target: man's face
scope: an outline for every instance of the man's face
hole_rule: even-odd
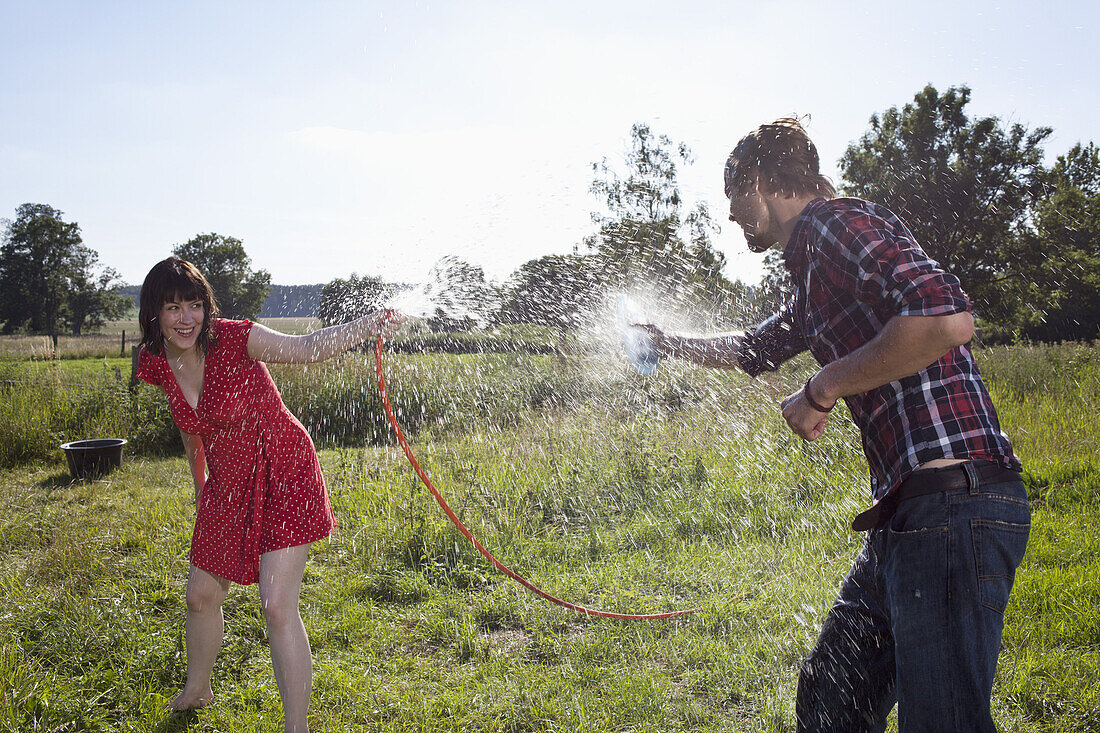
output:
[[[754,185],[751,189],[744,191],[733,189],[730,196],[730,221],[741,225],[749,250],[758,253],[762,253],[779,243],[779,236],[771,231],[773,222],[758,185]]]

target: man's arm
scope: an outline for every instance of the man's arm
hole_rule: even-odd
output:
[[[824,366],[800,390],[783,400],[783,415],[794,433],[807,440],[814,440],[823,433],[828,414],[810,405],[811,400],[822,407],[831,408],[839,398],[862,393],[916,373],[936,362],[951,349],[968,343],[973,335],[973,315],[967,311],[937,316],[894,316],[876,337],[844,357]],[[810,400],[804,393],[810,388]]]
[[[732,369],[740,366],[739,359],[740,346],[745,334],[741,332],[733,332],[708,336],[696,337],[665,333],[653,326],[647,325],[646,329],[650,334],[660,357],[675,357],[708,367]]]
[[[790,301],[776,313],[750,332],[733,332],[704,337],[691,337],[665,333],[653,325],[644,326],[650,334],[660,355],[681,358],[707,367],[728,368],[739,368],[754,377],[763,372],[777,369],[779,365],[805,350],[807,346],[803,337],[794,324],[794,304]]]

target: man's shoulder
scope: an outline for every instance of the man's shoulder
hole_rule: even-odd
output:
[[[818,222],[814,229],[825,238],[846,242],[867,237],[877,239],[883,236],[913,238],[906,226],[890,209],[881,204],[853,197],[841,197],[822,201],[811,213],[811,217]]]
[[[824,217],[835,216],[839,217],[868,216],[892,221],[897,219],[896,215],[884,205],[854,197],[838,197],[833,199],[823,200],[814,213],[819,216]]]
[[[856,198],[841,197],[830,199],[818,199],[808,206],[803,219],[807,223],[808,245],[812,250],[828,245],[848,242],[858,232],[866,228],[870,220],[879,218],[873,211],[871,202]]]

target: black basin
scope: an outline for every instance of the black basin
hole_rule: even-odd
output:
[[[70,475],[75,479],[93,478],[105,475],[120,465],[123,447],[128,441],[118,438],[106,438],[75,441],[63,444],[61,448],[66,454]]]

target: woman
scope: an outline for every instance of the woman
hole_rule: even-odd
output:
[[[137,377],[164,390],[183,441],[195,487],[197,514],[190,554],[190,570],[186,593],[187,683],[171,704],[174,710],[199,708],[212,703],[211,673],[223,634],[222,606],[231,582],[246,585],[258,582],[276,679],[282,699],[286,731],[304,732],[312,681],[311,651],[297,605],[309,544],[330,535],[335,523],[314,446],[304,427],[286,408],[264,362],[309,363],[327,359],[370,337],[391,336],[406,318],[391,311],[378,311],[360,319],[302,336],[284,335],[252,322],[220,319],[211,287],[202,274],[189,262],[171,256],[152,268],[141,287],[139,320],[143,335]]]

